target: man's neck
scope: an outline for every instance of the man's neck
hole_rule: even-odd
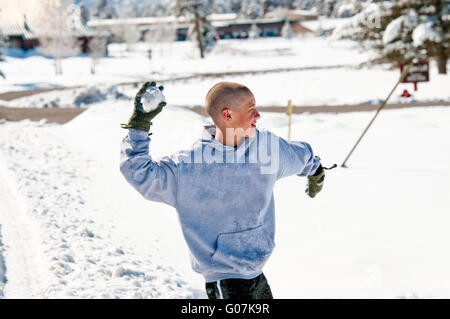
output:
[[[214,138],[219,142],[224,145],[235,147],[237,147],[242,143],[244,139],[243,137],[239,137],[234,135],[228,138],[227,138],[226,134],[223,134],[222,130],[218,127],[216,125],[216,132]]]

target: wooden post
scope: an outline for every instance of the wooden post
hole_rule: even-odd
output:
[[[400,78],[388,96],[380,106],[377,110],[376,113],[365,129],[362,134],[359,138],[342,164],[341,167],[346,167],[346,163],[349,158],[370,127],[378,115],[381,110],[382,110],[393,93],[399,84],[400,83],[401,83],[408,73],[412,65],[411,62],[403,71]]]
[[[287,114],[289,118],[288,127],[288,136],[287,140],[290,141],[291,137],[291,131],[292,115],[292,108],[293,110],[292,102],[290,99],[288,102],[288,110]]]

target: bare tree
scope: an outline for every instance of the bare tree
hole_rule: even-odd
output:
[[[293,34],[291,26],[289,20],[286,19],[286,20],[281,30],[281,35],[283,38],[290,39],[293,37]]]
[[[248,35],[250,39],[256,39],[260,37],[260,30],[257,26],[256,23],[253,23],[249,31],[249,33]]]
[[[75,55],[80,52],[79,40],[75,37],[77,25],[79,22],[79,9],[69,0],[41,0],[40,3],[42,7],[42,13],[35,23],[36,32],[37,32],[40,44],[40,49],[43,54],[50,56],[54,58],[56,74],[62,74],[62,67],[61,62],[62,58]]]
[[[91,74],[95,74],[96,72],[96,66],[98,65],[100,57],[104,56],[106,52],[107,40],[105,37],[95,37],[91,39],[90,40],[88,46],[89,50],[89,54],[91,57]]]

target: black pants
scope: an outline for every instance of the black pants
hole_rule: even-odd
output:
[[[270,287],[263,273],[257,277],[248,280],[244,279],[226,279],[215,282],[206,282],[206,292],[209,299],[273,299]]]

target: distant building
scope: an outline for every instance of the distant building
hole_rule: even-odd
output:
[[[9,21],[5,23],[0,22],[0,29],[3,35],[5,36],[8,47],[17,48],[24,50],[28,50],[39,46],[39,41],[38,36],[35,32],[33,26],[27,20],[25,15],[21,21]],[[73,36],[79,39],[81,52],[86,53],[88,52],[88,45],[90,40],[94,37],[105,37],[109,36],[109,33],[97,30],[89,26],[80,24],[77,28],[72,30]]]
[[[222,39],[235,39],[248,38],[250,29],[253,24],[257,24],[256,25],[260,31],[260,37],[276,37],[280,36],[282,27],[287,19],[290,23],[294,36],[314,36],[315,32],[302,25],[302,21],[310,21],[319,19],[317,14],[301,10],[290,10],[280,14],[280,12],[266,15],[263,19],[240,19],[237,14],[233,13],[225,14],[211,14],[208,19],[216,29],[218,36]],[[142,33],[142,38],[144,38],[145,32],[162,25],[173,24],[176,31],[176,37],[178,41],[182,41],[186,40],[188,31],[193,21],[188,20],[184,17],[168,16],[164,17],[152,17],[136,18],[89,20],[88,26],[101,30],[113,30],[115,26],[132,25],[138,28]]]
[[[2,34],[6,37],[6,41],[9,47],[20,48],[26,50],[33,48],[39,44],[36,35],[34,34],[25,18],[21,21],[17,21],[13,22],[5,23],[0,22],[0,29]]]

